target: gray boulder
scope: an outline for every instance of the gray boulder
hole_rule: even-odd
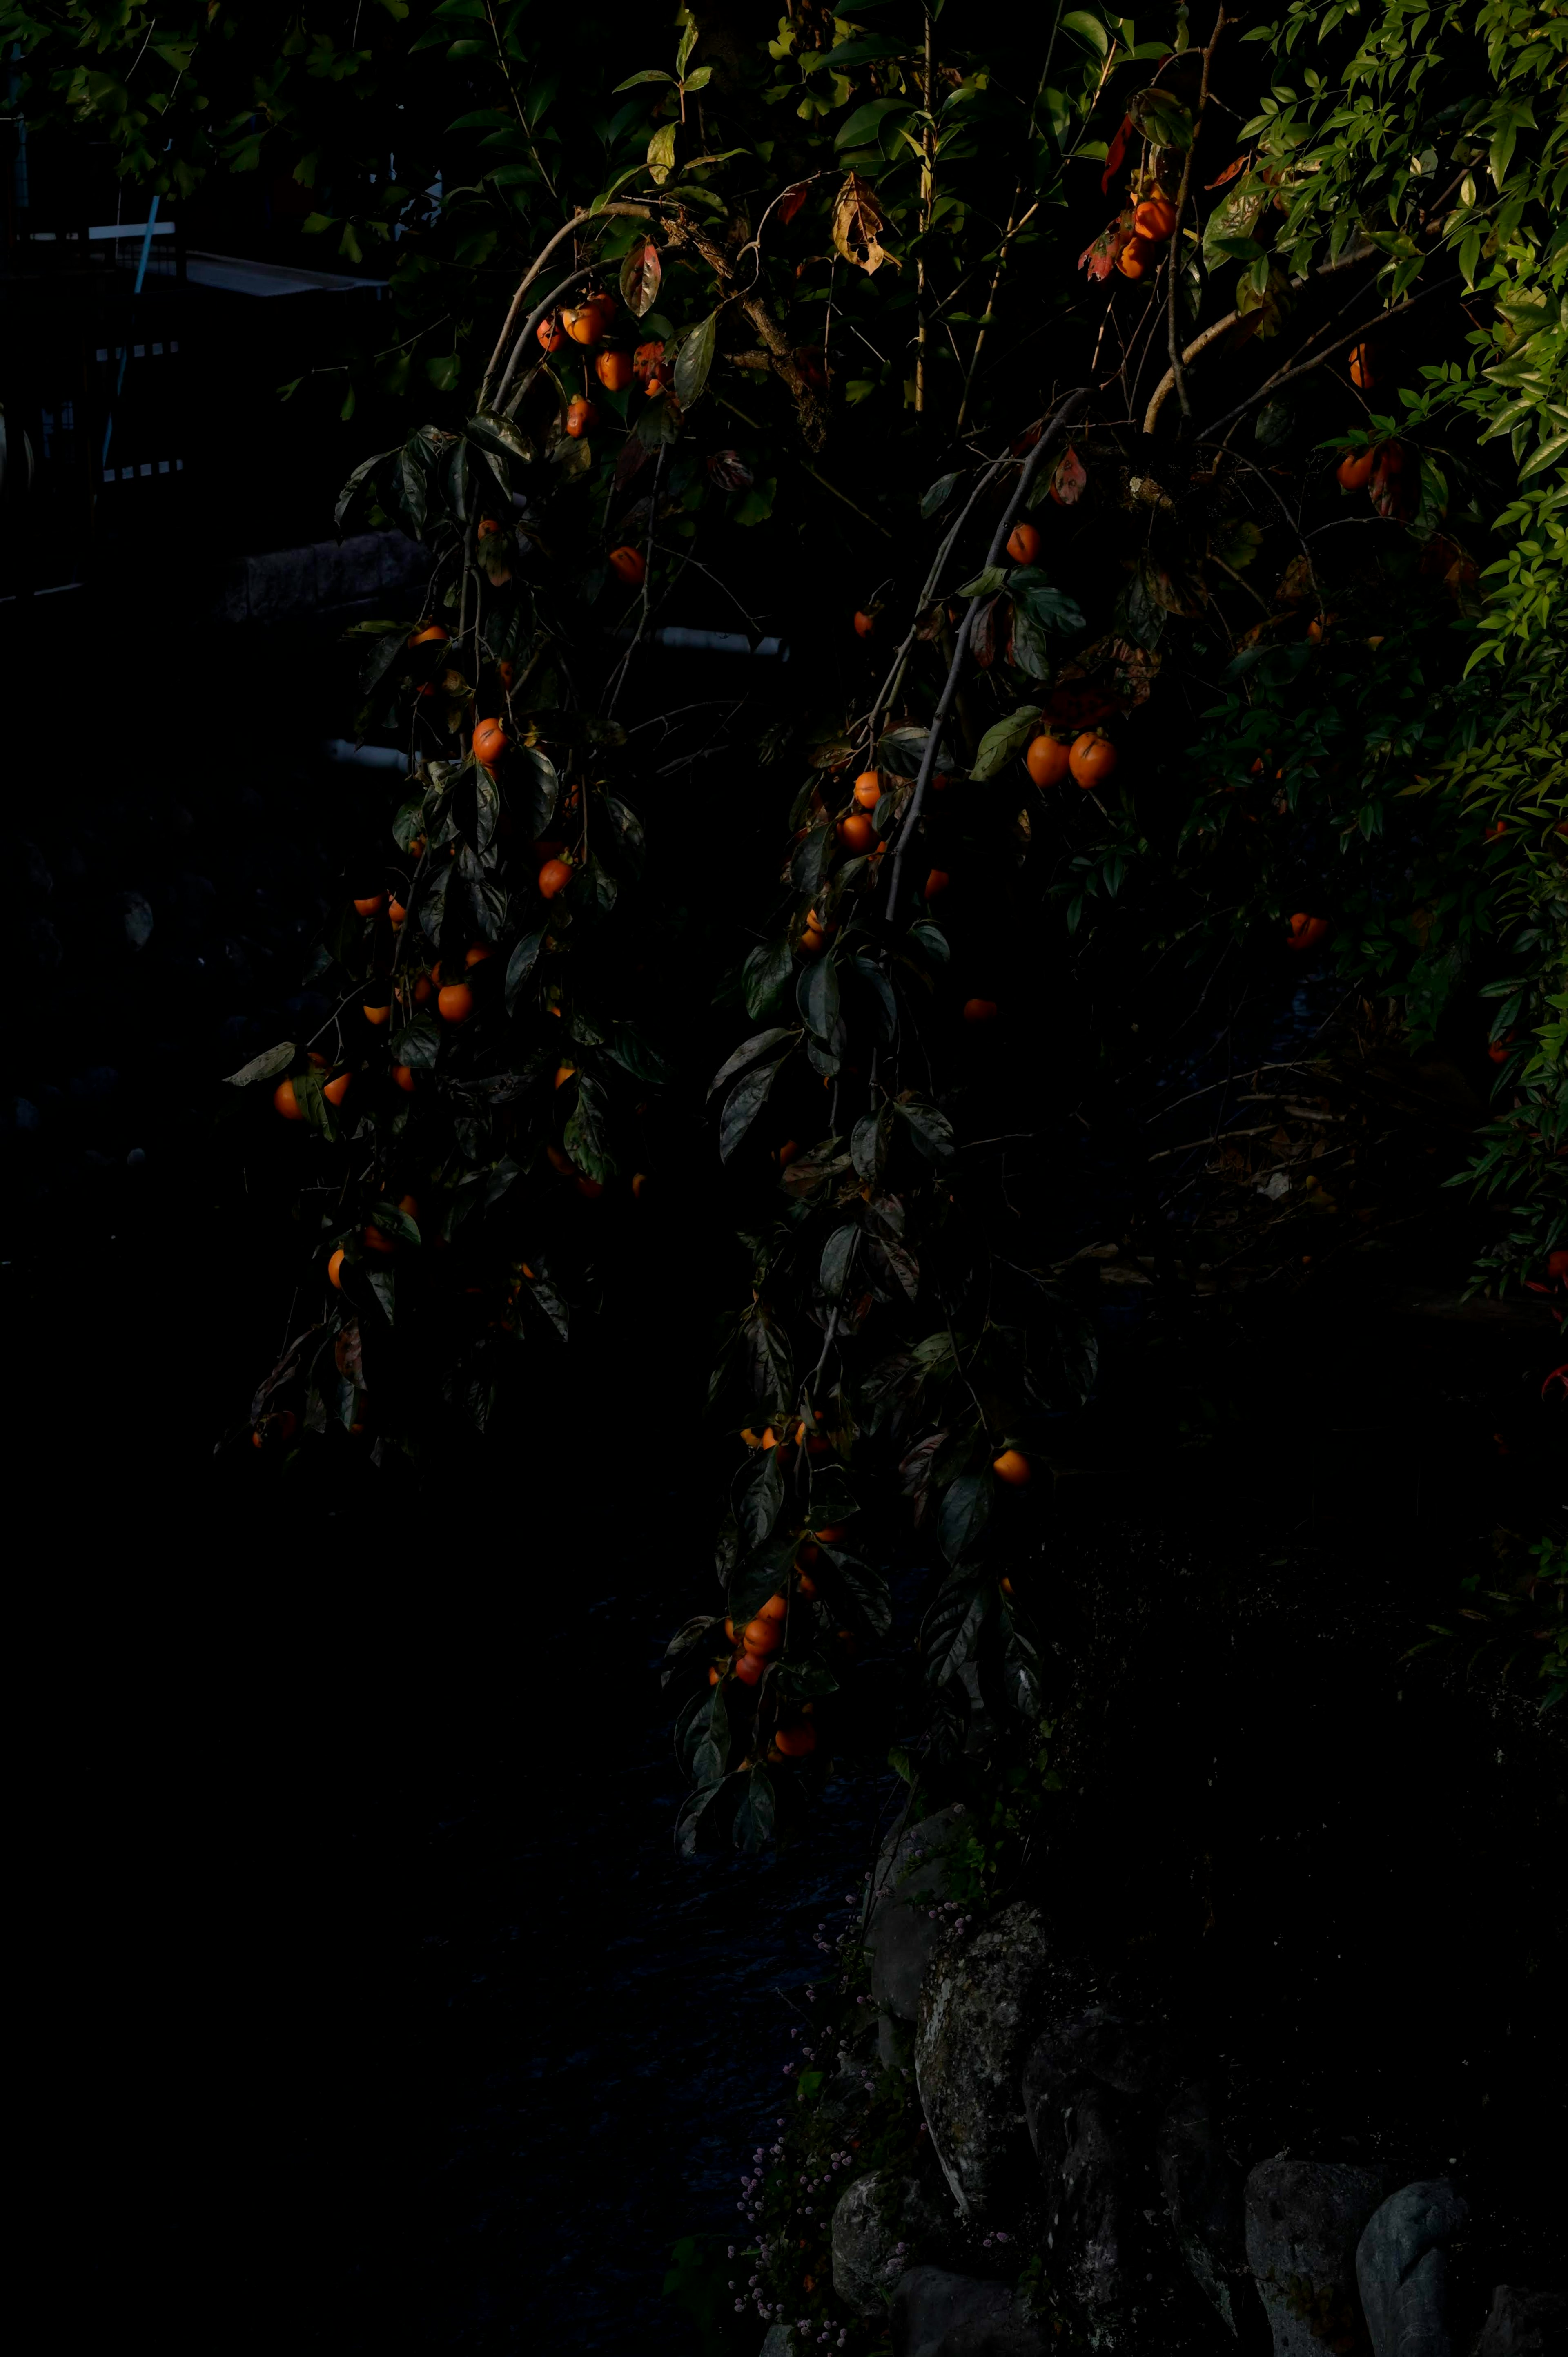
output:
[[[874,2171],[853,2181],[839,2199],[832,2223],[832,2255],[833,2286],[840,2298],[861,2317],[882,2319],[899,2278],[916,2266],[939,2256],[947,2235],[947,2221],[918,2179]]]
[[[1166,2105],[1155,2135],[1155,2163],[1166,2215],[1189,2272],[1233,2332],[1240,2329],[1241,2305],[1248,2300],[1242,2174],[1224,2146],[1217,2120],[1212,2090],[1205,2081],[1194,2081],[1180,2086]]]
[[[1245,2186],[1245,2238],[1247,2256],[1270,2324],[1274,2357],[1324,2357],[1325,2349],[1341,2343],[1348,2351],[1365,2345],[1356,2284],[1356,2250],[1361,2233],[1383,2194],[1383,2181],[1374,2169],[1277,2158],[1256,2165]]]
[[[1362,2233],[1356,2252],[1357,2282],[1375,2357],[1452,2357],[1447,2309],[1447,2244],[1466,2223],[1469,2207],[1447,2180],[1412,2183],[1389,2196],[1375,2211]]]
[[[1475,2350],[1475,2357],[1563,2357],[1568,2351],[1568,2293],[1542,2292],[1501,2284],[1495,2288],[1490,2312]]]
[[[878,2006],[907,2023],[915,2021],[925,1969],[940,1927],[932,1911],[950,1896],[956,1857],[969,1835],[969,1818],[960,1803],[923,1819],[886,1846],[875,1870],[865,1934],[873,1997]]]
[[[1153,2201],[1151,2093],[1170,2074],[1170,2060],[1154,2032],[1110,2007],[1094,2006],[1057,2020],[1034,2041],[1025,2062],[1021,2084],[1026,2123],[1039,2164],[1053,2274],[1101,2324],[1112,2312],[1134,2309],[1150,2275],[1146,2218]]]
[[[916,2078],[930,2143],[960,2209],[969,2216],[1015,2211],[1027,2185],[1029,2149],[1021,2081],[1032,2028],[1049,1984],[1050,1954],[1042,1921],[1036,1910],[1019,1902],[969,1937],[944,1940],[933,1953],[921,1993],[916,2039]]]
[[[1017,2294],[1008,2285],[969,2278],[932,2266],[913,2267],[899,2279],[891,2307],[893,2357],[1044,2357],[1048,2345],[1046,2334]]]
[[[776,2321],[769,2327],[759,2352],[759,2357],[794,2357],[794,2341],[789,2326],[781,2321]]]

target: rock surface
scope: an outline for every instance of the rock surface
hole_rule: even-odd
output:
[[[1150,2276],[1147,2222],[1154,2202],[1152,2095],[1171,2074],[1171,2060],[1155,2031],[1110,2007],[1099,2004],[1058,2018],[1034,2041],[1024,2065],[1021,2085],[1026,2122],[1038,2160],[1053,2273],[1101,2325],[1112,2312],[1135,2309]]]
[[[794,2357],[794,2340],[788,2325],[782,2322],[776,2322],[769,2326],[757,2357]]]
[[[888,2298],[903,2274],[940,2255],[947,2227],[946,2219],[918,2179],[873,2171],[853,2181],[844,2190],[834,2212],[832,2229],[832,2276],[837,2295],[860,2316],[877,2319],[886,2316]]]
[[[1015,1903],[963,1942],[947,1941],[934,1953],[921,1994],[916,2041],[916,2078],[930,2142],[957,2203],[966,2214],[1013,2215],[1029,2188],[1029,2146],[1022,2090],[1022,2066],[1048,1983],[1051,1956],[1041,1918],[1034,1909]]]
[[[1045,2357],[1047,2337],[1015,2292],[1007,2285],[965,2277],[934,2266],[909,2269],[899,2280],[891,2308],[893,2357]]]
[[[1356,2248],[1356,2272],[1362,2309],[1376,2357],[1450,2357],[1453,2346],[1448,2323],[1446,2245],[1468,2220],[1468,2206],[1449,2182],[1437,2180],[1411,2183],[1389,2196],[1371,2215]]]
[[[1568,2349],[1568,2292],[1539,2291],[1501,2284],[1494,2291],[1491,2309],[1475,2351],[1475,2357],[1562,2357]]]
[[[1233,2332],[1239,2330],[1241,2306],[1247,2296],[1242,2173],[1225,2147],[1218,2124],[1212,2089],[1205,2080],[1192,2080],[1179,2086],[1166,2105],[1155,2135],[1155,2162],[1166,2215],[1188,2270]]]
[[[1326,2349],[1353,2353],[1367,2347],[1356,2285],[1356,2253],[1359,2237],[1383,2193],[1383,2181],[1374,2170],[1354,2166],[1277,2158],[1259,2164],[1250,2172],[1245,2188],[1245,2249],[1271,2328],[1274,2357],[1325,2357]]]
[[[872,1996],[878,2006],[905,2022],[915,2022],[924,1973],[940,1927],[931,1911],[949,1895],[957,1852],[969,1836],[969,1820],[961,1804],[953,1804],[920,1821],[886,1846],[875,1869],[873,1901],[866,1926],[865,1945],[870,1962]]]

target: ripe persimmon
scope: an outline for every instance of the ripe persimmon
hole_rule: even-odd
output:
[[[325,1099],[336,1107],[341,1105],[350,1085],[352,1076],[349,1071],[344,1071],[324,1084],[322,1092]]]
[[[1359,342],[1351,348],[1348,363],[1350,381],[1357,389],[1363,391],[1369,389],[1376,380],[1373,350],[1367,342]]]
[[[929,902],[948,888],[950,879],[949,873],[933,867],[929,874],[922,890],[922,897]]]
[[[490,958],[494,952],[485,943],[474,943],[465,952],[464,962],[466,968],[471,969]]]
[[[816,1599],[819,1591],[815,1582],[808,1573],[800,1573],[798,1577],[797,1583],[798,1592],[802,1598],[809,1601]]]
[[[860,855],[868,851],[876,840],[874,827],[869,818],[857,811],[851,813],[839,823],[837,832],[839,838],[852,854]]]
[[[553,857],[544,862],[538,873],[537,886],[542,897],[551,899],[563,891],[572,879],[572,869],[564,859]]]
[[[1032,739],[1026,750],[1026,764],[1031,780],[1042,789],[1058,784],[1069,772],[1070,746],[1063,739],[1047,732]]]
[[[555,1088],[559,1089],[576,1074],[576,1068],[572,1064],[564,1062],[555,1071],[553,1084]]]
[[[375,1026],[385,1025],[390,1020],[391,1007],[389,1003],[375,1005],[367,1003],[363,1005],[362,1011],[367,1021]]]
[[[446,643],[448,639],[448,631],[437,622],[428,621],[418,626],[406,641],[408,648],[412,650],[423,645],[437,645]]]
[[[607,560],[610,568],[623,583],[634,587],[640,587],[646,576],[646,560],[641,551],[629,545],[622,545],[609,551]]]
[[[382,893],[361,899],[355,899],[353,905],[357,913],[362,918],[372,917],[381,911],[386,902],[386,895]]]
[[[1117,749],[1110,740],[1098,733],[1090,731],[1079,735],[1071,747],[1069,758],[1069,771],[1079,787],[1088,791],[1108,780],[1117,765]]]
[[[399,1199],[397,1207],[401,1212],[416,1221],[418,1217],[418,1200],[411,1194],[406,1194]]]
[[[867,770],[856,778],[852,797],[858,808],[868,812],[875,807],[881,798],[881,789],[878,776],[875,770]]]
[[[548,1145],[545,1149],[547,1158],[559,1176],[563,1178],[569,1178],[575,1175],[575,1166],[562,1149],[553,1145]]]
[[[998,1011],[997,1003],[980,997],[972,997],[963,1004],[962,1017],[965,1021],[971,1023],[987,1022],[996,1018]]]
[[[1516,1035],[1511,1029],[1500,1039],[1489,1042],[1487,1050],[1488,1058],[1497,1065],[1500,1065],[1506,1061],[1513,1045]]]
[[[366,1223],[362,1230],[362,1240],[368,1250],[383,1254],[391,1254],[395,1249],[393,1241],[373,1223]]]
[[[789,1608],[787,1597],[781,1593],[775,1593],[759,1609],[757,1617],[764,1620],[778,1622],[786,1620]]]
[[[1134,234],[1118,253],[1116,266],[1120,274],[1133,281],[1141,280],[1147,273],[1156,255],[1155,246],[1142,236]]]
[[[305,1117],[303,1110],[298,1104],[292,1079],[285,1076],[274,1089],[273,1101],[276,1110],[285,1119],[301,1122]]]
[[[776,1651],[782,1641],[781,1631],[775,1621],[759,1617],[749,1622],[742,1632],[742,1642],[746,1652],[755,1654],[764,1654]]]
[[[643,385],[646,393],[651,393],[658,389],[663,374],[665,345],[662,339],[653,339],[636,346],[632,357],[631,365],[633,379]]]
[[[391,924],[395,929],[400,928],[406,919],[407,911],[406,905],[393,899],[389,904],[388,913]]]
[[[814,1727],[808,1721],[797,1726],[781,1727],[777,1732],[774,1739],[778,1749],[785,1757],[797,1757],[808,1755],[816,1748],[817,1736]]]
[[[285,1444],[292,1437],[298,1426],[298,1417],[293,1410],[285,1409],[271,1413],[252,1431],[252,1447],[262,1448],[271,1444]]]
[[[1355,491],[1365,488],[1371,476],[1375,457],[1375,451],[1369,447],[1359,453],[1347,452],[1342,457],[1336,470],[1337,481],[1346,491]]]
[[[781,1168],[788,1167],[798,1156],[800,1149],[796,1140],[789,1139],[777,1149],[774,1157]]]
[[[565,421],[565,432],[571,438],[579,438],[592,429],[598,420],[598,412],[594,403],[583,396],[575,396],[568,404]]]
[[[1014,563],[1021,566],[1033,565],[1038,554],[1041,543],[1037,529],[1026,522],[1020,522],[1014,529],[1006,544],[1006,552]]]
[[[640,1200],[648,1189],[650,1183],[648,1174],[639,1172],[633,1174],[630,1183],[630,1190],[635,1200]]]
[[[566,339],[559,313],[554,313],[540,322],[536,332],[538,340],[544,352],[552,354],[562,349]]]
[[[330,1282],[335,1289],[341,1289],[342,1282],[341,1273],[346,1256],[344,1249],[339,1247],[331,1254],[328,1265],[328,1275]]]
[[[1002,1481],[1011,1486],[1025,1486],[1032,1479],[1032,1469],[1028,1458],[1015,1448],[1007,1448],[993,1461],[993,1470]]]
[[[617,392],[625,390],[632,381],[633,369],[630,355],[621,350],[606,350],[596,353],[595,371],[600,383],[608,391]]]
[[[825,937],[820,930],[809,924],[803,928],[797,945],[800,953],[809,957],[817,955],[825,945]]]
[[[854,615],[854,626],[857,635],[865,640],[874,634],[876,627],[875,617],[858,608]]]
[[[577,1174],[575,1183],[577,1190],[585,1200],[596,1200],[603,1192],[603,1183],[585,1174]]]
[[[435,986],[430,974],[423,973],[416,977],[413,987],[412,996],[414,1005],[423,1006],[427,1002]]]
[[[832,1544],[843,1539],[845,1534],[845,1526],[834,1525],[816,1530],[813,1534],[816,1541],[823,1544]]]
[[[760,1655],[742,1651],[734,1661],[732,1674],[742,1684],[756,1685],[764,1674],[765,1662]]]
[[[405,1065],[392,1066],[392,1078],[400,1090],[410,1094],[414,1092],[414,1076],[413,1069]]]
[[[487,718],[477,721],[473,734],[473,748],[475,759],[484,767],[491,767],[499,761],[507,749],[509,741],[498,719]]]
[[[1287,923],[1287,947],[1295,952],[1303,952],[1315,946],[1326,936],[1329,927],[1326,919],[1299,912],[1290,917]]]
[[[1133,215],[1134,233],[1151,244],[1158,244],[1169,239],[1175,231],[1176,217],[1175,206],[1163,191],[1158,191],[1138,203]]]
[[[455,1025],[464,1023],[471,1015],[475,1003],[474,993],[467,984],[453,983],[443,985],[437,993],[437,1007],[443,1020]]]
[[[586,302],[564,313],[564,323],[569,339],[581,345],[590,346],[600,341],[606,331],[606,318],[602,309],[596,303]]]

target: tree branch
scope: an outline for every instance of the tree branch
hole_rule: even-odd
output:
[[[922,809],[930,777],[934,770],[942,730],[956,700],[966,662],[978,600],[971,600],[961,626],[948,675],[930,726],[915,789],[904,816],[894,857],[887,909],[888,926],[896,920],[905,856]],[[1079,415],[1090,398],[1090,388],[1081,385],[1069,393],[1041,434],[1020,473],[1018,483],[997,525],[985,562],[987,569],[1000,564],[1017,515],[1042,462],[1069,424]]]

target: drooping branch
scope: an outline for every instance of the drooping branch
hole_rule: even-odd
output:
[[[961,625],[948,674],[929,728],[913,795],[904,814],[894,856],[886,914],[889,926],[895,921],[899,899],[904,858],[920,813],[935,766],[943,728],[957,698],[967,662],[978,600],[972,599]],[[1069,393],[1041,434],[1020,473],[1019,479],[997,525],[985,562],[987,569],[1000,565],[1016,518],[1043,461],[1090,400],[1090,387],[1080,386]]]
[[[1193,164],[1208,95],[1210,66],[1226,21],[1223,5],[1218,10],[1213,32],[1202,57],[1201,78],[1192,138],[1185,153],[1176,201],[1167,271],[1167,339],[1173,377],[1184,418],[1190,416],[1190,406],[1183,375],[1176,325],[1177,289],[1180,274],[1180,239],[1190,190]]]

